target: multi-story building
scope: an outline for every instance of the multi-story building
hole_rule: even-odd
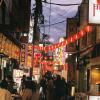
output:
[[[19,60],[21,44],[20,43],[20,36],[22,32],[28,32],[29,30],[30,11],[30,0],[20,1],[12,0],[14,1],[4,1],[4,0],[0,2],[0,79],[2,79],[6,76],[8,75],[12,75],[13,73],[13,68],[18,68],[19,66]]]
[[[99,30],[100,26],[99,25],[91,24],[93,25],[89,24],[92,26],[92,32],[88,34],[87,34],[82,38],[78,41],[80,41],[79,48],[80,46],[80,58],[79,56],[80,61],[79,61],[80,63],[78,67],[79,67],[78,80],[78,87],[79,91],[84,92],[88,92],[93,93],[93,91],[95,91],[94,93],[97,93],[96,87],[97,87],[99,86],[95,84],[100,84],[100,77],[99,79],[100,73],[100,67],[99,69],[100,62],[99,64],[100,60],[100,37],[99,33],[100,29]],[[89,25],[88,14],[89,14],[88,7],[89,6],[88,3],[89,3],[88,0],[83,0],[82,3],[79,8],[79,13],[80,11],[79,18],[79,22],[80,24],[78,28],[79,30],[83,28],[88,25]]]
[[[76,54],[77,50],[76,52],[77,41],[75,41],[75,42],[68,45],[66,49],[66,52],[68,56],[67,60],[68,66],[68,81],[72,80],[76,80],[76,75],[75,77],[76,69]],[[77,33],[77,28],[78,20],[77,16],[73,18],[68,18],[67,21],[67,31],[66,34],[67,32],[67,37],[70,37]]]
[[[78,87],[76,87],[79,92],[88,92],[96,94],[96,93],[100,92],[99,88],[100,86],[97,84],[100,84],[100,67],[100,33],[99,35],[100,28],[99,30],[100,26],[99,25],[91,24],[89,24],[88,16],[89,12],[88,10],[89,4],[88,0],[83,0],[81,5],[79,6],[77,16],[74,18],[68,19],[67,27],[68,33],[67,31],[68,36],[71,36],[72,33],[76,33],[77,32],[84,28],[85,26],[90,25],[92,26],[92,32],[91,32],[78,40],[76,44],[71,44],[67,46],[67,51],[73,53],[71,57],[70,55],[67,60],[69,63],[68,69],[69,68],[68,74],[69,80],[76,80],[77,86]],[[76,18],[77,18],[77,24],[75,29],[75,27],[73,28],[73,23],[70,21]],[[71,26],[73,29],[70,29]],[[74,52],[71,51],[75,50],[74,51]],[[76,32],[75,31],[76,29]],[[76,61],[77,60],[79,61]]]
[[[19,41],[13,37],[10,33],[0,33],[0,68],[1,72],[0,75],[1,73],[0,77],[1,75],[0,79],[2,79],[6,76],[8,75],[12,75],[13,74],[12,71],[13,68],[18,68],[19,66],[19,61],[20,49],[21,45]]]

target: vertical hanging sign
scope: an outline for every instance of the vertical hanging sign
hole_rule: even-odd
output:
[[[21,53],[20,58],[20,64],[21,66],[25,66],[25,53],[26,49],[25,51],[26,45],[25,43],[22,43]]]
[[[27,51],[26,64],[27,67],[32,67],[32,63],[33,53],[33,48],[32,44],[27,44]]]
[[[100,0],[89,0],[89,23],[92,24],[100,24]]]

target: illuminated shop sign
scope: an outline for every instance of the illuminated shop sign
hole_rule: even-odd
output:
[[[19,78],[23,76],[24,72],[22,70],[18,70],[14,69],[13,72],[13,77],[15,78]]]
[[[22,45],[21,52],[20,61],[21,65],[25,65],[25,52],[26,44],[23,43]]]
[[[89,0],[89,23],[96,24],[100,24],[100,0]]]
[[[28,44],[27,47],[27,55],[26,60],[26,64],[28,67],[32,67],[32,62],[33,56],[32,58],[33,54],[33,45],[32,44]]]
[[[13,58],[18,60],[19,59],[19,55],[20,51],[19,47],[17,46],[9,39],[4,35],[2,34],[4,33],[0,33],[0,53],[4,54],[10,57],[11,58]]]
[[[89,100],[100,100],[100,96],[89,96]]]

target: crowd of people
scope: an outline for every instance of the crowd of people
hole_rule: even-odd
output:
[[[32,80],[32,77],[26,77],[24,74],[21,80],[21,84],[18,92],[16,88],[14,88],[14,82],[12,77],[10,76],[1,81],[0,86],[1,87],[0,90],[0,100],[13,100],[11,99],[16,100],[75,100],[73,99],[75,98],[70,96],[71,90],[71,88],[73,84],[70,82],[66,82],[64,78],[63,78],[59,75],[54,75],[50,72],[47,72],[46,74],[42,76],[39,82],[40,83],[36,83],[36,82]],[[18,98],[12,98],[12,94],[14,94],[18,95]]]
[[[42,78],[40,82],[40,87],[42,87],[42,92],[44,93],[39,93],[43,95],[40,96],[40,100],[74,100],[74,95],[72,98],[71,93],[71,89],[73,85],[74,87],[74,82],[72,81],[66,82],[66,80],[62,77],[59,75],[53,75],[49,72],[47,72]]]

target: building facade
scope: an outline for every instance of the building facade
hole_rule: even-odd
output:
[[[99,53],[100,47],[100,33],[99,35],[100,30],[100,26],[98,25],[89,24],[92,26],[92,32],[88,34],[87,34],[82,38],[78,41],[80,41],[79,48],[80,46],[80,62],[81,64],[79,65],[78,78],[79,81],[78,86],[79,91],[84,92],[88,92],[92,94],[95,93],[95,94],[99,92],[100,92],[99,88],[100,80],[99,75],[100,77],[100,69],[99,65],[100,65],[98,62],[100,62],[99,56],[100,58],[100,51]],[[80,24],[78,28],[79,30],[83,28],[88,25],[89,25],[88,18],[89,11],[88,10],[89,5],[87,4],[89,4],[88,0],[83,0],[82,3],[79,8],[79,13],[80,11],[79,18],[80,18],[79,21]],[[96,92],[93,92],[94,91]]]
[[[18,68],[19,67],[19,63],[20,51],[20,46],[21,48],[20,42],[17,41],[14,37],[15,36],[13,36],[9,33],[0,33],[0,72],[1,76],[0,74],[0,80],[7,76],[8,75],[12,75],[13,73],[12,72],[14,68]]]

